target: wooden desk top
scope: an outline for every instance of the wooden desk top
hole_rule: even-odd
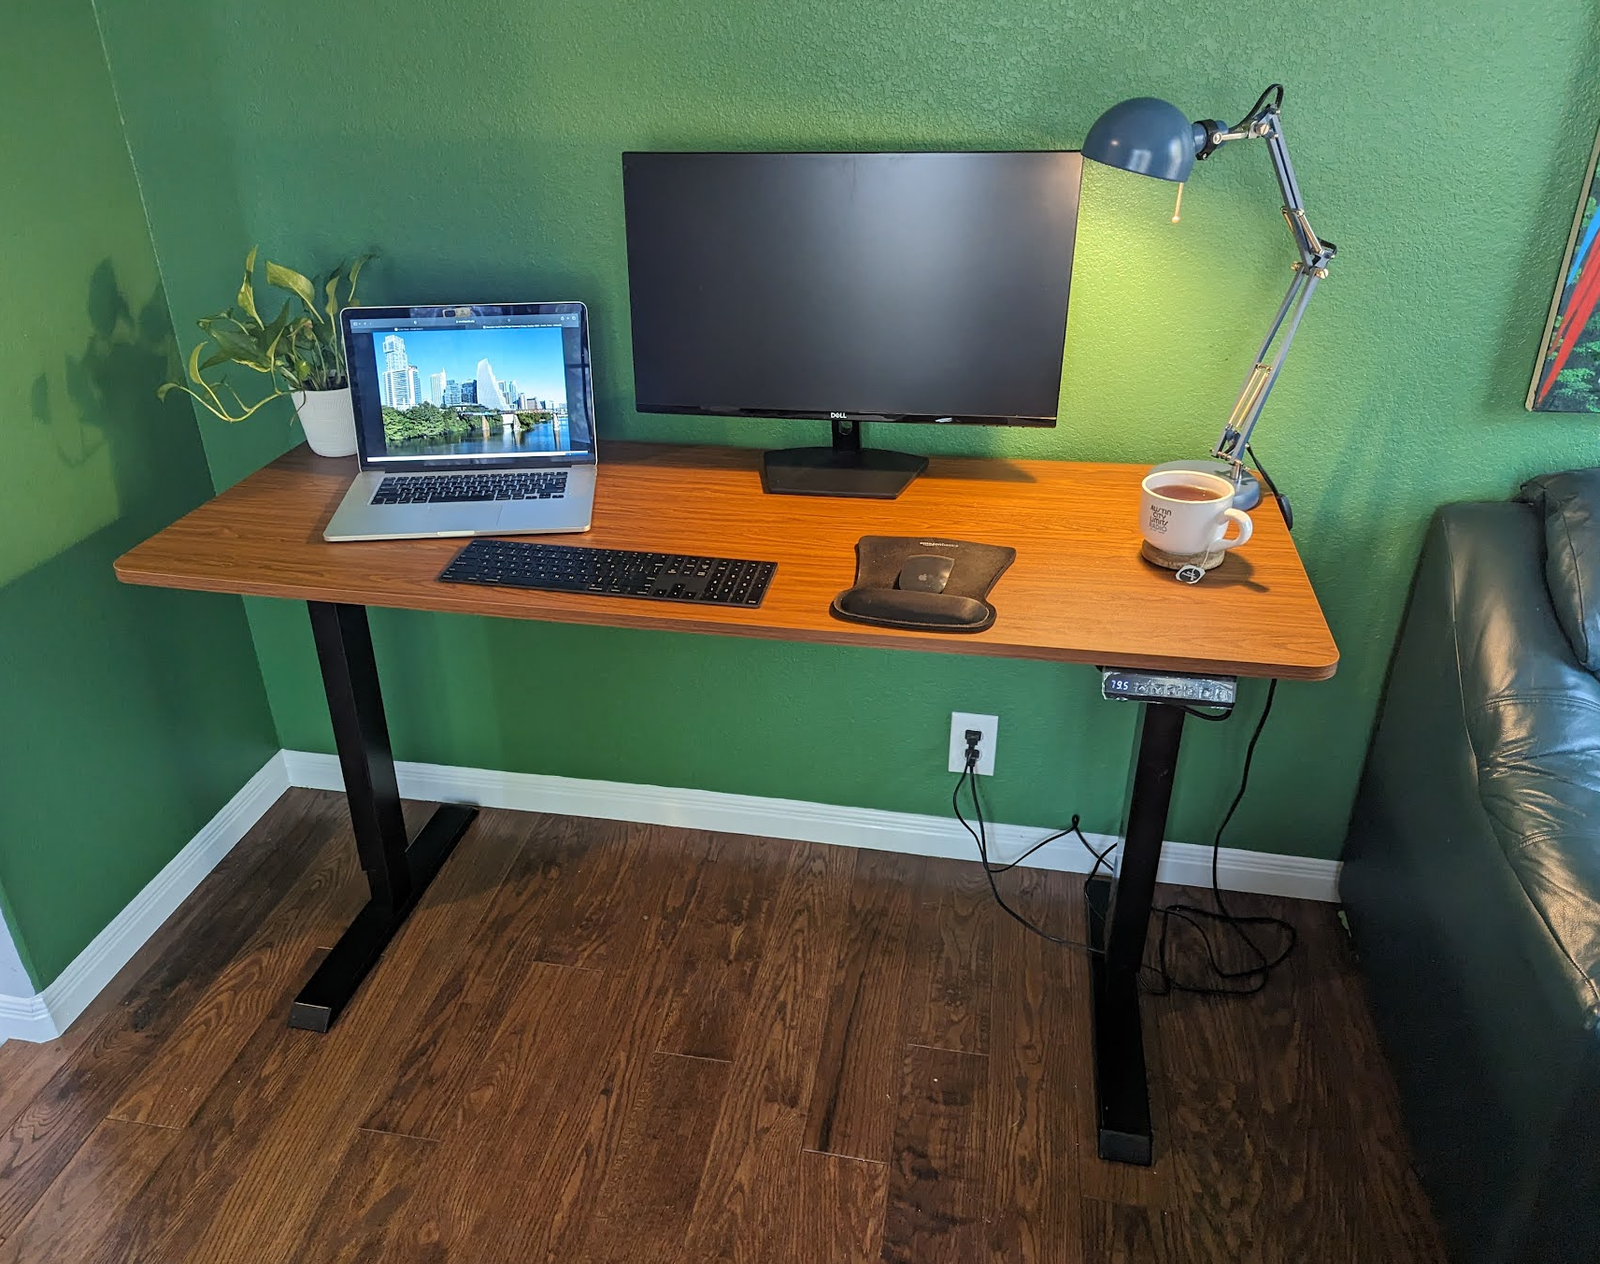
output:
[[[939,458],[895,501],[763,495],[757,450],[613,442],[603,447],[593,526],[586,536],[547,537],[586,545],[777,561],[777,572],[761,608],[749,609],[445,584],[435,578],[466,541],[453,539],[328,544],[320,536],[356,471],[354,458],[327,460],[298,447],[118,559],[115,570],[123,582],[164,587],[564,622],[1247,676],[1323,679],[1333,675],[1339,654],[1298,554],[1275,508],[1256,511],[1254,538],[1195,587],[1140,560],[1136,515],[1143,466]],[[898,631],[836,620],[828,611],[833,596],[853,583],[856,539],[867,534],[951,537],[1013,546],[1018,557],[988,596],[999,615],[991,630],[976,635]]]

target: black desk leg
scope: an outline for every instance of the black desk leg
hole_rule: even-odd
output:
[[[332,721],[358,854],[372,895],[293,1002],[289,1026],[326,1033],[358,989],[478,811],[467,805],[442,805],[408,846],[366,610],[363,606],[310,601],[309,610]]]
[[[1098,1153],[1102,1159],[1146,1166],[1152,1162],[1152,1138],[1138,984],[1185,714],[1181,706],[1144,702],[1139,723],[1120,866],[1116,880],[1098,879],[1088,884],[1091,944],[1104,952],[1092,958],[1095,1069],[1098,1125]]]

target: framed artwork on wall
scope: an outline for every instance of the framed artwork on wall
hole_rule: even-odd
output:
[[[1600,240],[1600,215],[1597,211],[1600,189],[1596,187],[1596,168],[1600,153],[1599,135],[1589,163],[1552,304],[1526,406],[1535,411],[1600,413]]]

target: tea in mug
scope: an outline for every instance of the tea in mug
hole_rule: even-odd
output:
[[[1189,502],[1202,502],[1222,499],[1227,493],[1218,491],[1209,486],[1187,483],[1171,483],[1154,488],[1156,494],[1164,498]]]

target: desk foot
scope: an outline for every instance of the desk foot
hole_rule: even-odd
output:
[[[392,909],[372,898],[351,923],[293,1002],[289,1019],[289,1027],[323,1033],[328,1031],[406,920],[413,907],[477,814],[475,806],[449,804],[438,808],[405,853],[410,895],[402,905]]]
[[[1113,888],[1110,879],[1097,879],[1087,884],[1091,946],[1102,951],[1092,958],[1092,999],[1097,1118],[1098,1154],[1103,1160],[1143,1166],[1152,1164],[1152,1131],[1136,972],[1112,970],[1103,954],[1106,945],[1107,913]]]

